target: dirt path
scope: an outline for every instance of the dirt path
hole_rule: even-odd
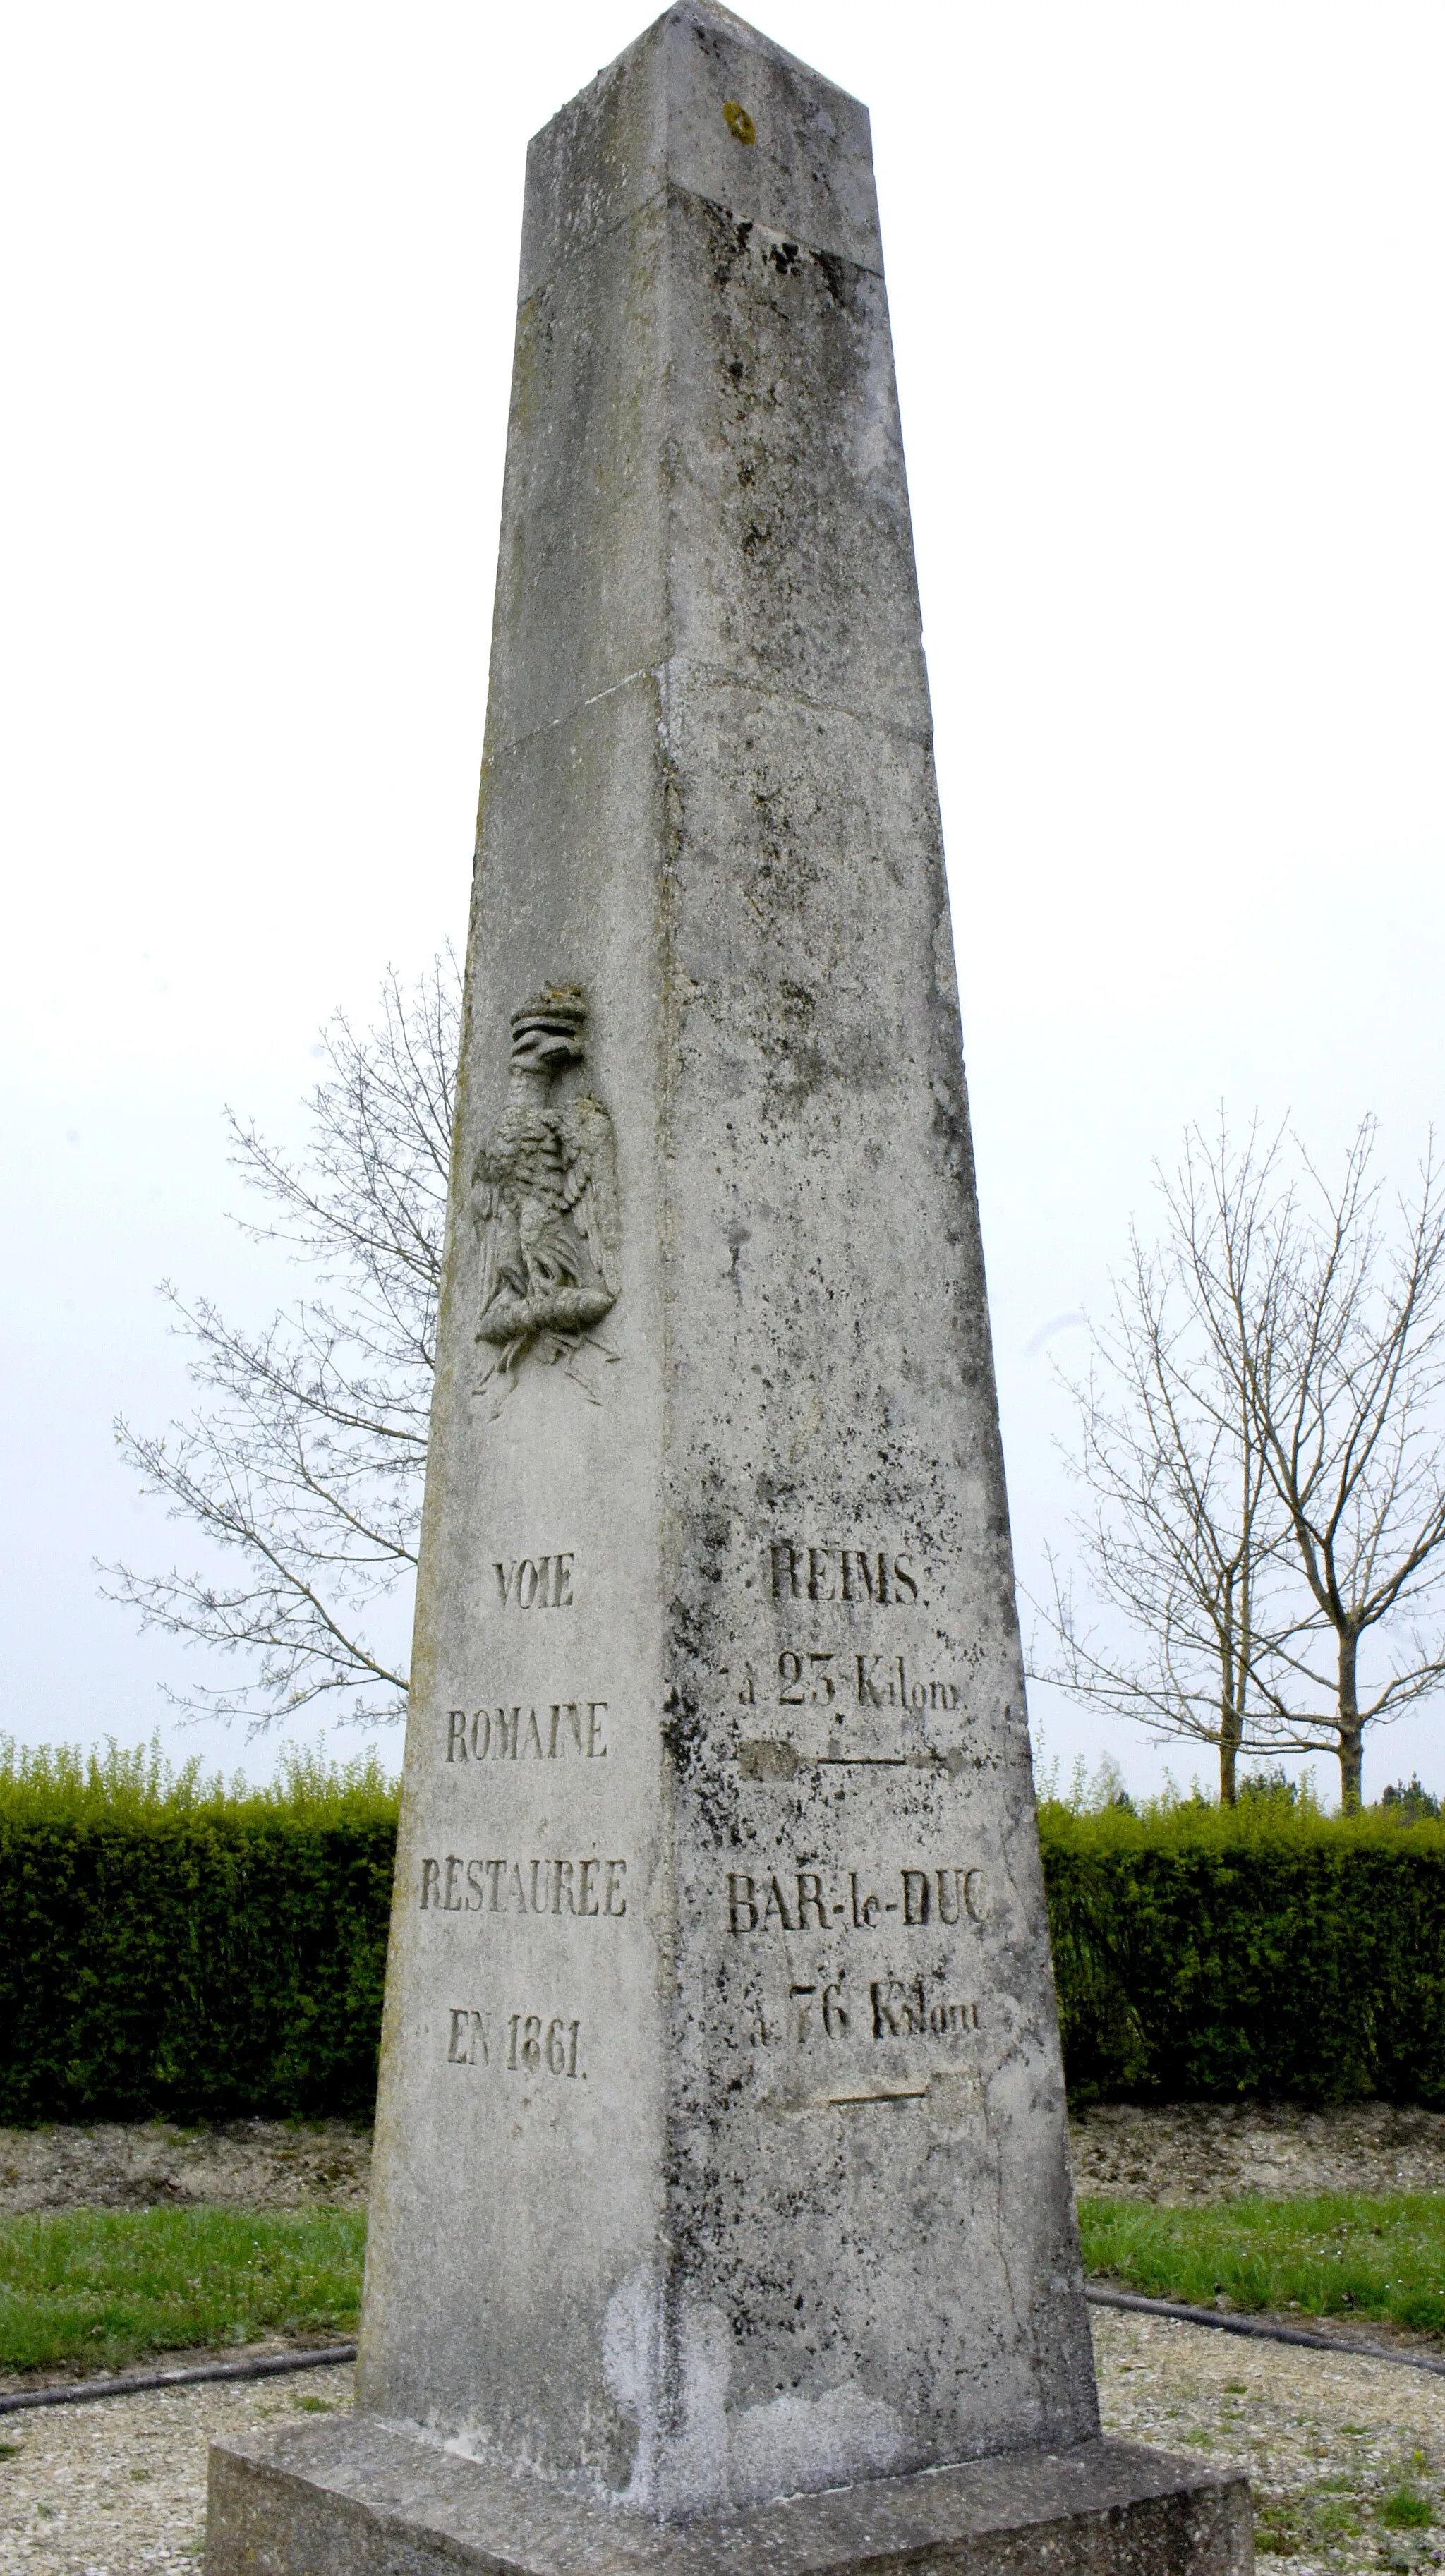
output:
[[[1186,2205],[1253,2191],[1281,2194],[1344,2190],[1375,2193],[1445,2189],[1445,2114],[1372,2103],[1335,2111],[1310,2113],[1295,2106],[1174,2106],[1161,2110],[1112,2105],[1091,2110],[1070,2124],[1079,2192]],[[189,2131],[158,2122],[0,2131],[0,2215],[81,2205],[119,2207],[207,2201],[256,2208],[314,2205],[364,2207],[369,2183],[370,2137],[341,2123],[298,2124],[245,2120]]]
[[[81,2206],[126,2208],[203,2203],[260,2208],[308,2206],[364,2207],[369,2187],[371,2139],[341,2122],[300,2124],[246,2120],[186,2131],[161,2122],[0,2131],[0,2216]]]
[[[1149,2200],[1166,2205],[1194,2205],[1251,2192],[1280,2196],[1343,2191],[1380,2196],[1396,2192],[1445,2191],[1445,2113],[1371,2103],[1315,2113],[1293,2105],[1185,2105],[1158,2109],[1111,2105],[1093,2109],[1070,2123],[1076,2186],[1081,2195]]]

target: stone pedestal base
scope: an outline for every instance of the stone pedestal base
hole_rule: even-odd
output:
[[[867,2569],[869,2576],[900,2576],[905,2568],[988,2576],[1246,2576],[1254,2561],[1249,2493],[1245,2477],[1128,2444],[1101,2439],[1060,2453],[1029,2451],[715,2515],[674,2527],[557,2498],[533,2480],[498,2474],[357,2417],[212,2445],[205,2576],[452,2576],[467,2568],[495,2576],[830,2576]]]

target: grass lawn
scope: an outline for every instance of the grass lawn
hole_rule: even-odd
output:
[[[361,2212],[249,2213],[224,2208],[162,2208],[140,2211],[79,2210],[0,2219],[0,2369],[42,2369],[79,2361],[99,2370],[117,2369],[145,2354],[235,2344],[284,2333],[347,2333],[357,2322],[366,2222]],[[1163,2208],[1137,2202],[1083,2199],[1080,2214],[1086,2268],[1143,2293],[1212,2306],[1221,2293],[1239,2309],[1386,2319],[1403,2326],[1445,2332],[1445,2195],[1419,2194],[1372,2199],[1349,2194],[1283,2201],[1249,2197],[1205,2208]]]
[[[292,2212],[257,2214],[221,2208],[160,2208],[138,2211],[79,2210],[0,2219],[0,2368],[33,2369],[80,2361],[102,2371],[121,2367],[139,2355],[240,2343],[271,2335],[354,2329],[359,2302],[366,2222],[360,2212]]]
[[[1079,2210],[1086,2270],[1144,2294],[1212,2306],[1220,2292],[1242,2310],[1298,2308],[1304,2315],[1379,2318],[1422,2330],[1445,2331],[1445,2194],[1405,2194],[1376,2198],[1344,2194],[1285,2200],[1245,2197],[1203,2208],[1171,2208],[1118,2200],[1082,2199]]]

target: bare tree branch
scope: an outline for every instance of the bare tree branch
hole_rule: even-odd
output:
[[[404,1710],[408,1675],[368,1643],[367,1616],[413,1575],[428,1432],[459,1032],[460,978],[450,950],[410,989],[389,972],[376,1025],[359,1033],[340,1013],[322,1036],[331,1069],[311,1098],[312,1137],[299,1161],[277,1151],[251,1125],[228,1112],[232,1162],[269,1214],[236,1219],[253,1240],[286,1243],[320,1289],[255,1333],[231,1325],[208,1299],[186,1304],[168,1282],[162,1289],[177,1332],[192,1345],[196,1411],[157,1437],[117,1420],[116,1442],[146,1491],[239,1562],[237,1580],[224,1585],[198,1572],[145,1573],[120,1564],[102,1569],[107,1596],[137,1610],[143,1626],[238,1657],[246,1672],[233,1689],[167,1693],[179,1708],[246,1718],[254,1731],[312,1701],[345,1694],[352,1718],[394,1718]]]
[[[1362,1733],[1445,1683],[1445,1440],[1445,1193],[1428,1157],[1418,1199],[1387,1233],[1370,1173],[1376,1128],[1365,1121],[1332,1192],[1300,1149],[1291,1173],[1282,1137],[1233,1149],[1223,1121],[1213,1142],[1190,1130],[1178,1175],[1159,1182],[1167,1219],[1161,1247],[1146,1254],[1136,1237],[1087,1381],[1075,1386],[1080,1441],[1070,1463],[1090,1502],[1073,1523],[1093,1591],[1134,1643],[1106,1651],[1077,1618],[1070,1588],[1050,1562],[1051,1600],[1036,1607],[1044,1644],[1031,1658],[1036,1676],[1158,1730],[1218,1745],[1222,1798],[1232,1800],[1238,1754],[1283,1747],[1337,1754],[1345,1806],[1359,1804]],[[1377,1630],[1382,1640],[1366,1678],[1361,1646]]]
[[[1277,1652],[1294,1625],[1280,1598],[1283,1527],[1248,1404],[1218,1364],[1215,1342],[1221,1329],[1240,1343],[1272,1309],[1277,1293],[1273,1249],[1262,1221],[1278,1153],[1251,1134],[1236,1169],[1240,1225],[1228,1228],[1210,1184],[1210,1158],[1187,1151],[1164,1244],[1151,1252],[1131,1229],[1129,1265],[1113,1286],[1112,1313],[1093,1333],[1094,1359],[1086,1379],[1070,1384],[1079,1412],[1079,1446],[1066,1463],[1088,1494],[1088,1507],[1071,1519],[1094,1592],[1130,1642],[1107,1650],[1076,1613],[1072,1593],[1050,1560],[1051,1600],[1038,1604],[1029,1665],[1034,1676],[1156,1732],[1209,1743],[1218,1749],[1222,1799],[1233,1803],[1239,1757],[1279,1743]]]
[[[1445,1386],[1445,1194],[1429,1147],[1415,1204],[1399,1201],[1397,1225],[1387,1238],[1378,1219],[1382,1185],[1369,1178],[1377,1127],[1366,1119],[1357,1134],[1335,1191],[1306,1163],[1316,1211],[1299,1233],[1269,1390],[1251,1380],[1250,1391],[1271,1478],[1329,1654],[1329,1670],[1310,1664],[1308,1679],[1331,1714],[1292,1722],[1329,1726],[1340,1761],[1343,1804],[1360,1804],[1364,1730],[1445,1683],[1445,1448],[1440,1431]],[[1384,1641],[1372,1678],[1361,1671],[1361,1647],[1376,1629]]]

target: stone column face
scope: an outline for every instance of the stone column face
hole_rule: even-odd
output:
[[[359,2404],[469,2452],[670,2516],[1092,2434],[1098,2425],[1076,2239],[912,546],[865,110],[706,0],[682,0],[536,139],[530,159],[455,1162],[388,1990]]]

